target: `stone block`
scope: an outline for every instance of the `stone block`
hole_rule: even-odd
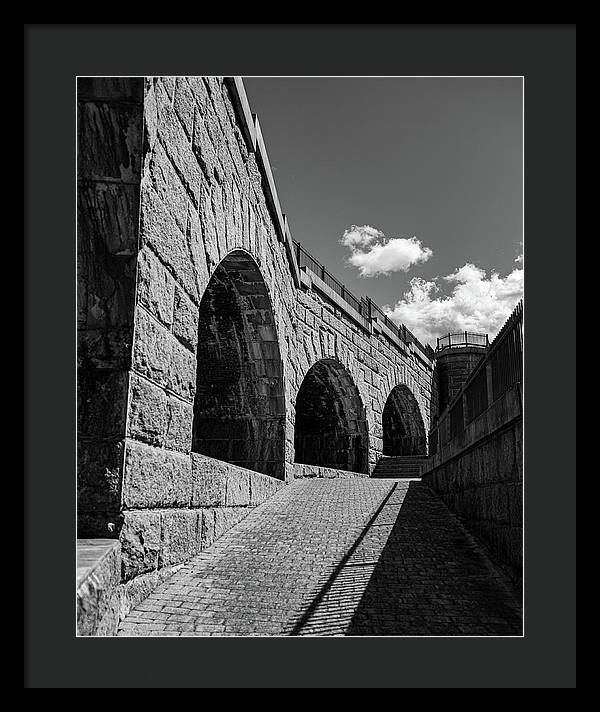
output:
[[[190,403],[193,403],[196,389],[196,359],[195,355],[179,342],[175,337],[171,337],[171,350],[168,374],[168,388]]]
[[[118,603],[119,599],[118,590],[121,575],[120,564],[120,546],[115,541],[113,546],[108,549],[85,573],[78,581],[76,597],[77,636],[108,635],[115,635],[118,622]],[[78,540],[78,556],[80,547]]]
[[[128,256],[137,254],[140,189],[138,185],[109,182],[92,182],[78,184],[78,218],[77,229],[81,246],[93,250],[95,262],[104,254],[116,256]]]
[[[86,225],[78,225],[78,257],[79,263],[78,286],[84,290],[86,295],[86,316],[84,326],[90,329],[112,329],[131,324],[133,320],[135,288],[136,253],[128,248],[118,253],[109,251],[106,242],[111,237],[86,230]],[[79,201],[79,212],[83,212],[81,199]],[[88,214],[87,221],[91,223],[92,219]]]
[[[168,271],[156,256],[147,247],[139,253],[138,268],[137,298],[140,303],[163,324],[170,326],[173,322],[173,316],[175,292],[175,281]]]
[[[173,217],[179,229],[184,233],[186,226],[186,219],[189,196],[179,176],[161,143],[157,141],[153,144],[153,149],[148,159],[148,168],[145,174],[145,179],[149,179],[160,200]]]
[[[136,370],[162,387],[169,389],[189,402],[193,402],[195,390],[196,363],[195,356],[178,341],[172,333],[153,319],[144,310],[139,309],[135,333],[133,363]]]
[[[202,179],[202,174],[197,160],[191,147],[190,141],[174,109],[171,105],[171,101],[166,92],[161,86],[156,86],[155,91],[158,118],[157,131],[158,137],[172,162],[178,175],[195,207],[198,208],[198,195]]]
[[[141,104],[119,103],[104,103],[100,101],[91,101],[80,104],[78,135],[78,177],[90,180],[119,181],[125,183],[139,183],[141,172],[142,142],[142,111]]]
[[[129,438],[133,438],[155,446],[162,446],[165,440],[165,436],[170,417],[168,405],[168,398],[163,389],[132,372],[131,377],[131,391],[127,434]]]
[[[145,181],[141,190],[141,202],[142,208],[140,222],[140,234],[142,245],[149,245],[164,264],[168,266],[174,278],[195,302],[199,302],[197,282],[197,275],[194,270],[194,264],[191,259],[190,251],[185,233],[178,225],[175,219],[152,185]]]
[[[214,538],[216,542],[219,538],[248,515],[251,509],[247,507],[219,507],[214,509],[215,523],[215,531]]]
[[[225,504],[228,506],[248,506],[250,503],[249,479],[250,471],[238,470],[232,468],[228,473],[226,477],[226,495]]]
[[[190,452],[192,440],[193,409],[192,405],[173,396],[168,397],[168,420],[164,443],[165,447],[186,453]]]
[[[180,289],[176,289],[173,318],[173,332],[182,343],[189,349],[195,353],[198,337],[198,323],[199,313],[198,308]]]
[[[117,512],[120,504],[123,464],[123,441],[89,441],[79,438],[77,449],[77,478],[78,514],[92,511]],[[87,536],[81,531],[78,536]]]
[[[194,117],[196,106],[192,90],[189,84],[186,77],[178,77],[175,79],[174,100],[174,106],[175,112],[179,118],[187,136],[191,139],[194,123]]]
[[[128,375],[125,371],[109,371],[92,370],[79,372],[77,382],[77,402],[78,436],[103,439],[124,437],[125,432],[125,422],[127,405]]]
[[[125,461],[125,479],[123,487],[123,503],[126,508],[164,508],[189,506],[192,493],[192,481],[191,462],[190,457],[177,452],[154,447],[127,439]]]
[[[191,452],[193,484],[192,501],[192,507],[210,507],[226,504],[226,488],[228,465],[223,462]]]
[[[195,509],[183,509],[179,510],[169,510],[161,512],[161,544],[158,564],[160,568],[176,564],[187,560],[198,553],[201,547],[202,523],[201,525],[202,511]]]
[[[165,327],[158,323],[146,312],[142,309],[137,309],[137,320],[134,338],[133,361],[133,367],[147,378],[164,387],[168,387],[171,364],[171,345],[173,338],[171,334]]]
[[[285,482],[259,473],[251,472],[249,476],[250,494],[250,505],[256,506],[264,502],[285,486]]]
[[[215,539],[215,510],[211,508],[202,510],[201,527],[201,549],[204,550],[211,546]]]
[[[161,516],[158,511],[127,511],[123,512],[124,520],[120,534],[122,578],[126,580],[158,568],[159,562],[159,554],[161,547]]]
[[[107,329],[98,329],[79,331],[77,335],[77,349],[78,369],[85,370],[103,369],[108,370],[128,370],[131,365],[132,355],[133,319],[130,324],[119,328]]]

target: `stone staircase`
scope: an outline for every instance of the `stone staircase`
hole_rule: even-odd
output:
[[[378,461],[376,466],[372,474],[373,478],[398,478],[402,479],[415,478],[419,478],[424,464],[428,458],[425,456],[382,456]]]

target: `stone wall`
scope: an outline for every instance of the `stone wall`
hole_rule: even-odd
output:
[[[294,463],[292,467],[294,479],[314,478],[327,479],[345,479],[357,477],[369,477],[364,473],[350,471],[298,463]]]
[[[463,432],[440,447],[435,455],[429,459],[422,478],[460,518],[470,531],[486,545],[497,562],[504,568],[517,586],[521,586],[523,539],[523,462],[522,397],[521,386],[517,383],[466,426]]]
[[[368,432],[368,458],[367,469],[370,474],[383,451],[383,414],[386,403],[397,386],[404,386],[412,399],[412,412],[424,440],[430,424],[429,404],[432,385],[432,364],[412,345],[398,343],[379,329],[377,323],[357,318],[351,310],[332,298],[317,276],[308,271],[308,288],[297,292],[296,316],[297,320],[296,343],[293,350],[289,382],[292,392],[291,402],[295,407],[297,394],[309,370],[319,361],[330,360],[337,362],[345,369],[358,393],[364,409]]]
[[[116,536],[120,520],[121,498],[129,380],[132,350],[142,154],[143,79],[79,78],[78,83],[78,161],[77,187],[78,207],[77,231],[78,287],[78,530],[81,537]]]
[[[467,346],[447,348],[435,353],[434,378],[436,382],[436,396],[437,400],[435,414],[439,416],[458,393],[474,369],[485,355],[486,351],[484,347]]]
[[[333,390],[341,424],[351,432],[340,437],[338,450],[355,453],[341,468],[370,474],[383,449],[383,411],[393,389],[402,385],[411,396],[411,414],[425,433],[429,428],[432,360],[414,344],[401,342],[379,322],[361,317],[313,274],[297,269],[288,220],[282,213],[258,120],[252,118],[240,80],[212,77],[121,79],[114,87],[125,97],[122,112],[112,122],[113,134],[103,133],[102,148],[87,140],[80,141],[80,152],[109,156],[122,168],[108,183],[132,196],[115,223],[129,235],[126,248],[115,242],[118,259],[127,261],[121,300],[124,326],[114,359],[102,361],[103,367],[119,381],[106,386],[107,400],[120,416],[102,415],[114,433],[97,429],[94,451],[84,451],[79,463],[82,486],[79,508],[80,520],[94,518],[95,528],[80,530],[80,536],[119,536],[121,547],[123,585],[142,590],[163,572],[206,547],[249,510],[295,476],[296,405],[304,379],[317,362],[327,363],[325,378],[337,373]],[[81,102],[102,103],[106,82],[98,79],[81,91]],[[85,340],[79,359],[100,359],[106,340]],[[82,292],[82,325],[86,326],[98,303]],[[98,388],[92,392],[80,414],[99,408],[103,398]],[[90,258],[81,275],[95,269],[115,275],[115,268]],[[89,202],[80,196],[83,226],[95,216]],[[98,219],[98,239],[109,240],[111,223]],[[80,427],[80,445],[88,442],[88,429]],[[80,396],[88,392],[86,378],[79,382]],[[80,134],[86,131],[86,118],[80,118]],[[311,464],[322,468],[333,462],[326,460]]]
[[[82,636],[112,636],[116,634],[120,618],[121,600],[120,592],[121,572],[120,543],[114,540],[108,539],[80,539],[77,543],[77,574],[76,617],[77,635]]]

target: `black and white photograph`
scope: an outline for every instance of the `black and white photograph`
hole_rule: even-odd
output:
[[[25,291],[24,598],[25,687],[191,688],[472,688],[575,687],[576,314],[575,305],[575,24],[169,24],[24,24]]]
[[[523,77],[340,77],[97,76],[77,78],[78,214],[78,371],[77,634],[83,636],[518,636],[522,634],[523,504]]]

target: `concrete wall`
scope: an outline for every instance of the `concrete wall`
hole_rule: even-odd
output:
[[[156,573],[192,556],[295,474],[294,432],[296,396],[308,371],[320,359],[335,361],[344,369],[362,404],[368,437],[366,474],[372,471],[382,450],[382,412],[393,387],[404,384],[413,395],[427,432],[433,362],[413,344],[402,343],[375,320],[365,320],[308,271],[298,271],[287,218],[282,214],[258,120],[252,119],[240,83],[213,77],[148,78],[119,80],[117,88],[126,98],[122,115],[135,115],[133,126],[118,114],[113,133],[102,135],[102,149],[86,140],[80,143],[80,151],[118,156],[121,173],[110,182],[111,189],[125,179],[132,198],[117,223],[129,225],[130,243],[119,257],[128,261],[124,307],[126,331],[119,343],[119,388],[111,383],[105,393],[118,395],[119,418],[104,417],[104,421],[120,424],[114,436],[117,450],[85,452],[79,462],[83,486],[79,504],[81,536],[112,536],[120,538],[123,581],[156,580]],[[238,327],[227,350],[231,373],[252,353],[257,381],[244,397],[244,404],[277,402],[278,409],[250,407],[251,414],[264,413],[264,424],[245,419],[237,428],[269,437],[268,416],[277,420],[277,445],[252,456],[264,469],[261,475],[193,453],[195,416],[205,404],[206,382],[218,385],[223,357],[207,358],[206,338],[221,346],[211,350],[221,355],[226,332],[218,325],[231,320],[231,310],[204,320],[202,348],[198,350],[199,326],[209,283],[214,285],[219,266],[226,268],[236,291]],[[105,84],[99,79],[86,88],[85,102],[100,103]],[[86,298],[81,312],[85,325],[97,302]],[[119,151],[132,145],[128,172]],[[252,458],[230,454],[229,460],[247,461]],[[97,437],[101,447],[111,442],[102,434]],[[80,198],[80,209],[87,213],[89,204]],[[228,474],[214,475],[221,465]],[[100,240],[106,222],[99,221]],[[241,449],[245,436],[236,435]],[[80,132],[85,129],[85,119],[80,118]],[[269,464],[280,457],[280,467]],[[94,489],[95,500],[85,493]],[[94,408],[96,396],[87,399]]]
[[[520,384],[514,386],[465,427],[464,431],[439,448],[436,454],[428,460],[422,478],[461,519],[470,531],[486,544],[496,560],[503,566],[516,584],[520,585],[522,577],[523,469],[522,396]]]

